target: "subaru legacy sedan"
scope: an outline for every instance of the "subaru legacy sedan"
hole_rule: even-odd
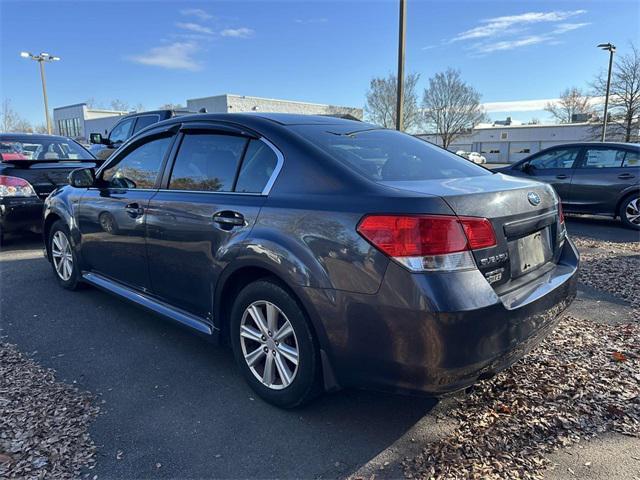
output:
[[[496,174],[415,137],[360,122],[328,117],[275,114],[206,114],[174,118],[151,126],[123,144],[100,169],[79,169],[70,174],[70,184],[48,196],[44,213],[44,234],[47,254],[59,284],[72,290],[84,283],[99,287],[218,341],[229,341],[243,377],[264,400],[285,408],[303,404],[321,392],[349,386],[438,396],[467,387],[511,365],[545,336],[576,295],[578,253],[567,236],[558,196],[548,184]]]

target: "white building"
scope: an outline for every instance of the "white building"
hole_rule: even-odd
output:
[[[85,103],[81,103],[67,106],[54,108],[53,113],[53,119],[54,133],[56,134],[79,139],[88,139],[90,133],[96,132],[104,134],[107,131],[115,124],[119,117],[129,112],[89,108]]]
[[[227,94],[191,99],[187,99],[187,109],[196,112],[205,107],[208,113],[267,112],[276,113],[285,113],[327,115],[349,115],[357,119],[361,120],[363,116],[363,110],[359,108],[286,100]]]
[[[455,152],[461,150],[478,152],[485,156],[489,163],[514,163],[527,156],[549,147],[565,143],[591,141],[597,140],[600,124],[596,123],[573,123],[571,124],[543,125],[483,125],[475,128],[469,133],[458,137],[452,144],[448,146],[448,150]],[[436,134],[419,134],[417,136],[435,144],[442,145],[441,139]]]
[[[226,94],[208,97],[191,99],[187,99],[187,109],[196,113],[204,107],[210,113],[257,112],[268,112],[329,115],[348,115],[362,120],[363,110],[358,108],[285,100]],[[88,139],[90,133],[100,133],[105,137],[120,117],[131,112],[96,109],[90,108],[84,103],[54,108],[53,114],[54,130],[56,134],[84,140]]]

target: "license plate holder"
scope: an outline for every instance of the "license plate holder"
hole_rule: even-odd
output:
[[[551,237],[549,228],[547,227],[518,239],[508,242],[509,251],[511,262],[511,276],[514,278],[521,276],[530,272],[545,264],[552,258]]]

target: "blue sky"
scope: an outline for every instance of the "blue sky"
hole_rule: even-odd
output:
[[[33,123],[42,123],[42,103],[39,77],[36,64],[19,57],[19,51],[46,52],[62,57],[62,61],[46,66],[50,107],[82,102],[90,97],[105,104],[116,98],[151,109],[165,103],[183,103],[188,98],[230,93],[363,107],[370,78],[395,71],[397,50],[397,1],[209,1],[116,1],[48,2],[0,0],[1,98],[9,98],[17,111]],[[629,42],[640,37],[640,1],[430,1],[408,0],[406,71],[421,73],[420,92],[434,73],[452,67],[461,70],[463,78],[481,92],[483,103],[554,98],[568,86],[586,87],[596,72],[607,65],[607,54],[594,47],[600,42],[615,42],[620,53],[627,51]],[[519,111],[517,103],[510,112],[490,112],[494,119],[510,114],[521,121],[545,115],[538,111]]]

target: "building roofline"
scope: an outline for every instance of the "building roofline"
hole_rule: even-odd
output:
[[[362,110],[358,107],[349,107],[340,105],[319,103],[284,99],[273,98],[253,96],[235,94],[231,93],[223,93],[225,94],[214,95],[210,96],[187,99],[187,103],[189,101],[202,100],[211,98],[222,97],[233,97],[250,99],[266,101],[271,101],[315,106],[331,107],[332,106],[343,108],[347,108],[357,110]]]

